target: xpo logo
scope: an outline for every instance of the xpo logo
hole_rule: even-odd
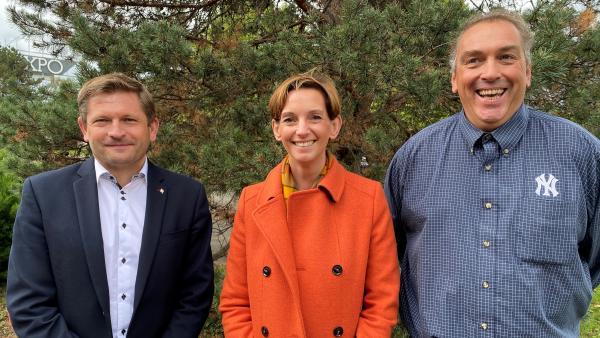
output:
[[[40,73],[44,75],[63,75],[74,66],[74,62],[65,60],[61,60],[49,58],[38,56],[31,56],[25,55],[25,57],[28,61],[30,65],[30,69],[35,73]]]

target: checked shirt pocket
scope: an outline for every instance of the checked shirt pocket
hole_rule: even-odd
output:
[[[576,208],[573,202],[540,197],[541,198],[529,197],[522,200],[519,218],[521,223],[517,225],[517,254],[522,260],[533,263],[571,264],[578,256],[576,221]]]

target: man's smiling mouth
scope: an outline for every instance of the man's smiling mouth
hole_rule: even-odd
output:
[[[496,88],[492,89],[482,89],[476,90],[476,92],[479,96],[484,97],[497,97],[502,95],[507,90],[504,88]]]

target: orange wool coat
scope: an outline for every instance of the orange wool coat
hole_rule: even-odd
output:
[[[393,227],[383,191],[379,183],[346,171],[336,160],[332,166],[317,188],[296,192],[289,197],[287,209],[282,192],[280,164],[271,171],[265,181],[245,188],[241,194],[234,223],[220,303],[225,337],[378,337],[389,337],[397,320],[399,283],[399,269]]]

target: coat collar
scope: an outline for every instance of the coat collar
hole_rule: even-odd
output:
[[[332,202],[338,202],[343,192],[345,185],[345,177],[346,171],[342,165],[334,157],[333,163],[326,176],[318,183],[318,188],[326,193]],[[267,203],[270,199],[277,198],[280,194],[283,199],[281,176],[281,169],[283,164],[283,160],[274,168],[268,174],[264,182],[264,187],[258,197],[258,205]]]
[[[291,236],[287,222],[287,209],[282,189],[281,176],[281,168],[284,163],[280,163],[268,173],[263,186],[257,197],[257,206],[252,215],[255,223],[273,252],[275,257],[283,272],[291,291],[293,301],[298,312],[298,318],[302,318],[297,274]],[[344,189],[346,171],[335,159],[327,174],[318,185],[318,189],[324,192],[334,204],[339,201]]]
[[[170,190],[165,177],[165,171],[148,161],[148,172],[147,197],[144,226],[137,273],[136,280],[134,305],[132,319],[135,314],[136,310],[140,303],[147,280],[153,263],[163,224],[163,216],[168,195]]]
[[[73,189],[75,200],[76,211],[82,239],[82,244],[87,262],[89,273],[99,303],[104,313],[110,314],[108,286],[106,274],[103,245],[100,220],[97,187],[93,158],[89,158],[81,164],[77,172],[78,177],[73,183]],[[108,327],[110,327],[110,316],[108,316]]]

